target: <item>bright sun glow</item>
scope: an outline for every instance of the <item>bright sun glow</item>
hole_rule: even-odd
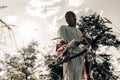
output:
[[[28,23],[24,24],[20,29],[20,33],[19,31],[20,35],[19,33],[20,36],[18,37],[22,38],[22,40],[26,41],[30,41],[36,38],[38,34],[36,30],[35,29],[35,25],[34,25],[31,23]]]
[[[8,14],[7,19],[9,23],[14,23],[12,22],[16,21],[16,16],[13,16],[9,15]]]

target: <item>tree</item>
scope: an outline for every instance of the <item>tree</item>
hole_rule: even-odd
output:
[[[33,77],[35,66],[35,60],[37,59],[36,54],[39,53],[38,49],[37,51],[35,47],[38,46],[37,42],[32,42],[26,47],[28,48],[23,48],[19,51],[21,54],[21,58],[22,56],[23,61],[22,65],[19,66],[20,71],[21,71],[25,74],[26,80],[35,80],[37,78]],[[29,79],[28,78],[29,76]]]
[[[7,80],[39,80],[39,75],[37,78],[35,74],[36,73],[38,74],[36,71],[37,68],[35,64],[36,64],[36,59],[37,59],[36,55],[40,52],[35,48],[38,46],[38,43],[33,41],[26,47],[23,47],[22,49],[18,51],[20,54],[21,55],[18,55],[10,56],[10,54],[6,54],[5,58],[6,60],[1,61],[5,64],[2,65],[4,66],[3,69],[4,73],[3,76],[0,77]]]
[[[16,45],[16,40],[14,35],[13,27],[16,27],[15,25],[7,23],[6,21],[4,21],[4,19],[1,18],[0,16],[0,33],[1,33],[0,39],[1,38],[0,40],[1,40],[0,43],[4,44],[4,41],[2,41],[3,38],[10,37],[12,39],[13,38]],[[0,9],[4,9],[4,8],[7,8],[7,6],[2,6],[0,5]],[[8,29],[6,30],[6,29]],[[7,34],[8,33],[8,34]],[[1,41],[2,41],[2,42]]]
[[[0,51],[4,53],[6,58],[5,59],[7,60],[3,61],[5,60],[0,60],[0,66],[1,64],[0,68],[0,72],[4,73],[6,73],[2,75],[4,76],[0,76],[0,80],[8,80],[14,78],[10,76],[17,75],[15,69],[11,68],[13,67],[16,68],[17,66],[17,62],[15,61],[20,59],[19,58],[14,56],[15,57],[10,56],[10,55],[5,53],[4,51],[0,50]],[[14,36],[13,32],[12,27],[15,27],[15,25],[11,25],[6,22],[1,18],[0,19],[0,29],[1,37],[0,35],[1,40],[0,38],[1,42],[0,40],[0,45],[3,45],[4,43],[2,39],[9,36],[11,37],[11,33],[13,38]],[[1,6],[0,4],[0,9],[3,9],[8,7],[6,6]],[[19,72],[17,73],[23,76],[23,74]],[[10,34],[6,36],[7,33],[8,33]],[[2,32],[5,31],[4,33]],[[2,57],[2,54],[1,55]]]
[[[99,47],[108,46],[112,46],[118,48],[120,45],[120,40],[118,39],[117,39],[116,35],[114,35],[111,27],[107,26],[107,24],[112,24],[112,22],[106,18],[102,18],[99,14],[94,13],[94,14],[87,16],[82,16],[80,20],[79,21],[78,25],[80,30],[84,32],[84,31],[89,33],[88,34],[91,36],[92,40],[89,40],[89,43],[91,47],[91,49],[90,53],[87,54],[87,64],[86,64],[89,69],[89,76],[91,72],[92,76],[92,78],[95,80],[117,80],[118,76],[117,76],[113,74],[114,70],[113,66],[110,61],[112,55],[105,53],[101,53],[97,54],[97,49],[101,48]],[[100,60],[97,59],[99,58]]]

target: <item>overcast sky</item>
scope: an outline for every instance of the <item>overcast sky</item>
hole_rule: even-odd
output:
[[[97,12],[101,14],[105,17],[112,21],[115,26],[113,27],[115,30],[115,31],[119,32],[120,28],[119,29],[120,23],[119,25],[120,17],[120,8],[119,10],[120,4],[120,0],[0,0],[0,5],[2,6],[4,5],[9,7],[2,9],[0,9],[0,17],[7,22],[7,23],[16,25],[17,27],[13,29],[16,41],[16,44],[19,46],[23,46],[28,42],[34,39],[34,40],[38,40],[40,44],[42,47],[52,43],[51,39],[56,37],[57,30],[60,26],[61,25],[65,24],[64,17],[65,12],[69,10],[74,11],[78,17],[78,20],[80,16],[88,14],[93,12]],[[6,44],[7,47],[10,47],[11,50],[11,41],[8,45]],[[9,37],[8,38],[8,35],[6,39],[5,37],[6,43],[8,39],[10,41]],[[14,44],[14,41],[13,42]]]

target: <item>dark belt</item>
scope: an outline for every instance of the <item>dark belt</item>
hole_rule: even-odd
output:
[[[59,65],[69,61],[77,57],[78,57],[88,51],[85,49],[83,51],[75,55],[70,57],[68,54],[70,53],[66,53],[66,55],[64,56],[56,62],[54,62],[54,65]]]

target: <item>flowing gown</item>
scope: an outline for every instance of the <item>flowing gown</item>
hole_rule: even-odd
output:
[[[80,55],[82,56],[79,56],[63,64],[63,76],[64,80],[83,80],[82,77],[83,79],[82,75],[82,71],[84,63],[84,55]],[[64,25],[62,26],[58,29],[58,37],[61,37],[63,41],[67,42],[68,43],[72,40],[74,39],[80,41],[81,41],[82,37],[82,34],[80,30],[75,27],[72,27]],[[69,50],[70,52],[70,56],[72,56],[76,54],[78,54],[73,51],[82,52],[80,51],[84,50],[79,47],[77,47],[71,50]]]

